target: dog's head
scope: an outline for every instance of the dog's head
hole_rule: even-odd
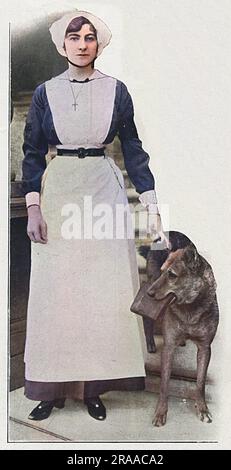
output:
[[[178,304],[192,304],[206,289],[211,288],[215,290],[216,286],[212,271],[209,265],[198,253],[194,245],[192,243],[185,248],[176,250],[175,252],[171,252],[161,268],[161,276],[155,281],[151,285],[147,292],[157,300],[164,299],[171,294],[174,294],[174,301]]]

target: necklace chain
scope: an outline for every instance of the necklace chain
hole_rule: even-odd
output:
[[[79,96],[85,83],[84,81],[82,84],[82,85],[79,90],[77,94],[78,95],[75,95],[73,89],[69,75],[68,73],[69,82],[70,86],[74,101],[72,105],[72,106],[74,109],[75,112],[78,105],[77,100],[77,99]]]

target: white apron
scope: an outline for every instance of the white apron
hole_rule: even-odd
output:
[[[48,228],[48,243],[44,245],[32,243],[32,258],[25,355],[26,371],[26,379],[32,381],[53,382],[101,380],[145,376],[143,350],[144,341],[142,323],[130,310],[130,306],[139,287],[139,282],[134,239],[129,238],[132,232],[132,220],[129,212],[127,225],[116,224],[116,213],[118,205],[127,206],[128,202],[121,171],[110,157],[87,157],[83,159],[67,156],[56,156],[49,164],[43,176],[41,194],[41,209]],[[110,125],[115,95],[115,80],[105,76],[104,80],[96,80],[85,84],[83,110],[91,108],[93,116],[102,116],[100,126],[86,126],[87,133],[85,137],[83,125],[80,132],[75,132],[73,140],[67,134],[69,130],[62,129],[63,123],[57,114],[62,109],[59,100],[69,84],[60,78],[64,74],[46,83],[47,94],[58,136],[64,147],[76,146],[91,147],[100,147],[105,139]],[[71,93],[69,99],[69,108],[63,110],[65,118],[70,108],[77,130],[80,114],[71,109]],[[104,100],[98,100],[102,89],[107,90]],[[125,238],[116,238],[116,232],[121,234],[125,230]],[[107,227],[107,238],[99,238]],[[104,111],[105,99],[107,103],[107,112]],[[97,70],[95,77],[103,76]],[[68,100],[68,92],[65,100],[65,107]],[[113,221],[112,225],[108,225],[109,219]],[[68,141],[64,141],[62,131]]]

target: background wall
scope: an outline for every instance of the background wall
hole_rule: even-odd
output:
[[[19,9],[17,1],[11,1],[8,9],[12,24],[13,42],[13,85],[17,88],[17,74],[19,74],[20,87],[32,85],[38,80],[50,77],[60,64],[52,58],[54,49],[43,47],[43,35],[40,28],[46,27],[48,15],[77,7],[91,11],[101,17],[111,28],[113,35],[112,43],[97,61],[96,67],[124,81],[131,92],[134,101],[137,127],[145,149],[150,153],[152,169],[155,175],[159,202],[169,204],[170,227],[186,233],[213,265],[218,284],[218,293],[221,310],[221,324],[219,332],[223,349],[221,353],[221,375],[224,424],[222,435],[226,440],[227,411],[230,407],[230,342],[229,279],[230,230],[228,226],[230,215],[230,93],[231,46],[230,35],[231,7],[229,0],[160,0],[74,1],[37,1],[25,0]],[[34,25],[37,39],[21,50],[16,47],[27,37],[29,24]],[[27,58],[24,70],[18,70],[25,52]]]

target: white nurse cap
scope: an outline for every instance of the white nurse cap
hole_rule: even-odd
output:
[[[99,56],[104,48],[109,44],[112,35],[111,32],[105,23],[99,18],[89,12],[76,10],[72,12],[65,15],[58,20],[53,23],[49,30],[51,34],[52,39],[57,49],[60,54],[66,57],[66,54],[64,48],[64,42],[66,30],[71,21],[75,18],[82,16],[88,19],[92,24],[95,28],[97,32],[97,36],[98,46],[97,56]]]

